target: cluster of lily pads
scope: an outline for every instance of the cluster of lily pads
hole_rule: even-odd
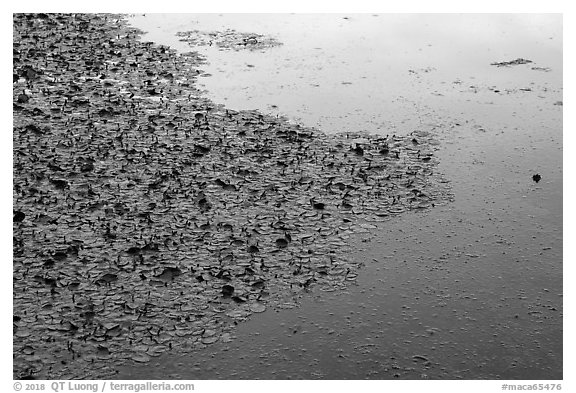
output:
[[[125,361],[145,362],[173,348],[192,350],[234,337],[234,326],[266,308],[295,307],[301,294],[311,289],[330,291],[344,287],[356,278],[359,266],[345,257],[351,235],[380,221],[409,210],[426,209],[451,198],[447,182],[436,172],[435,143],[429,133],[416,131],[407,136],[376,136],[348,133],[332,136],[253,111],[236,111],[211,103],[194,87],[202,59],[195,53],[179,55],[169,48],[139,41],[140,32],[127,26],[121,15],[79,14],[14,14],[13,234],[14,378],[113,378],[115,364]]]
[[[508,67],[518,65],[520,65],[534,63],[530,60],[521,58],[517,58],[517,59],[509,61],[498,62],[494,62],[490,64],[499,67]]]
[[[206,46],[214,46],[224,50],[262,50],[282,45],[276,38],[259,34],[242,32],[232,29],[227,29],[223,31],[212,31],[210,32],[198,30],[194,30],[176,33],[181,41],[188,43],[191,47]]]

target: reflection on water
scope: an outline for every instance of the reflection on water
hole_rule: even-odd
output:
[[[194,49],[207,56],[210,64],[203,67],[213,77],[199,78],[209,97],[234,109],[257,109],[268,112],[278,112],[329,132],[365,130],[386,133],[392,130],[401,134],[424,121],[419,116],[422,106],[441,97],[433,94],[456,94],[481,80],[484,87],[495,86],[505,90],[521,80],[560,82],[562,73],[562,34],[561,17],[556,15],[429,15],[407,14],[390,15],[284,14],[257,15],[251,14],[202,14],[198,15],[176,14],[148,14],[132,17],[131,23],[149,33],[143,39],[165,44],[183,52],[190,51],[190,47],[175,36],[176,32],[189,30],[218,31],[228,29],[269,35],[280,40],[285,45],[260,52],[219,50],[214,47],[202,47]],[[520,57],[528,58],[539,66],[551,68],[555,73],[534,72],[527,66],[513,72],[495,72],[492,62],[511,60]]]
[[[277,112],[327,132],[362,130],[386,134],[406,134],[417,128],[435,132],[441,143],[439,170],[452,181],[455,203],[423,214],[410,213],[386,222],[375,232],[359,235],[357,255],[350,256],[366,263],[355,285],[343,293],[305,293],[300,309],[268,311],[239,326],[231,343],[217,343],[191,356],[170,354],[146,369],[134,370],[133,366],[121,370],[120,378],[165,378],[168,372],[182,378],[448,378],[561,379],[562,367],[562,18],[554,15],[148,15],[131,18],[135,26],[151,32],[143,38],[171,46],[183,52],[191,49],[173,37],[177,31],[234,29],[277,37],[285,45],[262,52],[220,51],[212,47],[197,48],[211,63],[203,68],[212,76],[199,79],[213,100],[232,108]],[[529,59],[532,63],[498,68],[490,63],[519,59]],[[537,173],[543,178],[536,184],[531,177]]]

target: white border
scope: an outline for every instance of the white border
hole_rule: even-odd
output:
[[[564,13],[564,70],[573,70],[572,41],[569,37],[574,37],[574,19],[566,1],[479,1],[475,2],[453,1],[400,1],[392,3],[361,0],[320,2],[293,0],[280,2],[247,0],[209,1],[203,3],[197,0],[183,1],[121,1],[101,0],[97,2],[45,1],[32,0],[26,1],[3,3],[0,23],[3,57],[1,70],[3,78],[2,100],[3,126],[0,130],[1,183],[3,187],[0,215],[2,254],[0,271],[2,299],[0,313],[6,319],[0,325],[3,348],[0,375],[2,391],[13,391],[12,372],[12,330],[9,320],[12,315],[12,209],[12,89],[8,86],[13,62],[9,55],[12,41],[12,12],[120,12],[125,13],[148,12],[220,12],[233,13],[256,12],[333,12],[344,13],[365,12],[450,13],[454,12],[477,13]],[[370,391],[483,392],[500,392],[503,381],[467,381],[248,381],[195,381],[196,391],[232,391],[236,393],[266,391],[318,390],[331,392]],[[573,391],[571,370],[575,369],[573,358],[568,351],[575,344],[570,333],[573,329],[573,292],[571,285],[564,285],[564,371],[565,380],[561,382],[563,391]],[[572,231],[571,224],[574,211],[567,203],[564,212],[565,221],[564,234],[564,284],[571,284],[574,248],[570,247]],[[572,172],[574,155],[564,154],[564,194],[571,199],[573,188]],[[574,146],[573,116],[570,109],[564,112],[564,146]],[[571,93],[574,79],[568,71],[564,77],[565,95],[563,108],[572,108]],[[508,381],[517,384],[547,383],[545,381]]]

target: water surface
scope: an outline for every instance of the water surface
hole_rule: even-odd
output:
[[[217,15],[149,15],[130,18],[133,25],[149,32],[142,39],[168,45],[182,52],[191,50],[174,35],[177,31],[233,29],[273,36],[284,45],[262,51],[225,51],[210,47],[197,48],[210,62],[202,68],[211,76],[198,78],[210,99],[234,109],[251,109],[280,114],[328,133],[363,130],[384,134],[405,134],[417,129],[435,132],[440,144],[440,170],[451,180],[455,202],[426,212],[403,214],[354,239],[358,252],[350,256],[366,263],[355,284],[344,292],[311,291],[302,298],[300,308],[270,310],[239,326],[231,343],[218,343],[192,354],[177,350],[146,366],[131,366],[121,370],[120,378],[264,378],[347,379],[446,378],[562,379],[562,18],[557,15],[291,15]],[[499,68],[490,64],[519,58],[529,59],[533,63]],[[536,172],[543,177],[538,184],[531,179]]]
[[[191,51],[190,47],[176,36],[178,32],[194,30],[219,31],[230,29],[267,35],[278,39],[284,45],[261,51],[240,51],[220,50],[214,46],[194,48],[207,57],[209,64],[202,68],[212,77],[200,78],[200,84],[206,88],[208,97],[237,109],[258,109],[265,112],[278,112],[309,125],[317,126],[325,133],[362,130],[387,133],[392,130],[402,133],[423,122],[422,109],[437,101],[440,107],[445,107],[443,97],[457,95],[459,100],[465,100],[460,92],[496,87],[502,91],[537,84],[552,83],[560,87],[562,74],[562,30],[561,17],[556,15],[538,15],[476,14],[464,15],[442,14],[397,14],[388,15],[350,14],[148,14],[131,17],[131,23],[147,32],[143,39],[165,44],[181,52]],[[517,67],[496,72],[491,62],[513,60],[521,56],[535,62],[530,66],[549,67],[553,72],[535,72],[529,67]],[[489,100],[498,99],[497,94],[489,94]]]

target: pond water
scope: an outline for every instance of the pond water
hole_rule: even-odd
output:
[[[200,82],[210,98],[236,109],[256,109],[266,112],[283,114],[329,133],[343,131],[404,132],[424,121],[424,109],[439,97],[462,96],[461,91],[472,92],[496,86],[501,90],[518,87],[518,82],[562,84],[562,25],[560,16],[544,15],[423,15],[401,14],[396,15],[278,14],[255,15],[251,14],[147,14],[132,17],[132,24],[147,32],[143,39],[168,45],[181,52],[191,51],[187,43],[179,41],[175,33],[193,30],[212,32],[232,29],[242,32],[256,33],[277,38],[283,45],[261,51],[246,51],[222,50],[214,45],[195,48],[210,62],[202,68],[212,77],[200,78]],[[492,62],[513,60],[521,56],[535,62],[530,66],[549,67],[553,72],[536,72],[526,67],[495,71]],[[490,94],[489,99],[494,100],[497,94]]]
[[[365,263],[355,285],[342,292],[309,291],[298,308],[271,310],[255,316],[237,328],[233,342],[215,344],[192,354],[176,350],[147,365],[129,365],[120,370],[119,378],[251,379],[255,378],[354,379],[456,379],[561,379],[563,345],[562,230],[562,17],[558,15],[357,15],[315,14],[225,15],[147,14],[130,17],[131,24],[147,32],[142,39],[170,46],[183,53],[192,50],[174,34],[188,30],[217,31],[228,29],[274,37],[284,44],[260,51],[220,50],[213,45],[195,48],[208,59],[198,80],[208,97],[233,109],[252,109],[277,114],[328,133],[363,130],[381,134],[407,134],[416,129],[434,132],[439,142],[439,170],[451,181],[455,202],[423,213],[405,213],[356,238],[357,252],[349,257]],[[526,59],[533,62],[499,67],[490,63]],[[532,180],[534,174],[542,176],[538,183]]]

